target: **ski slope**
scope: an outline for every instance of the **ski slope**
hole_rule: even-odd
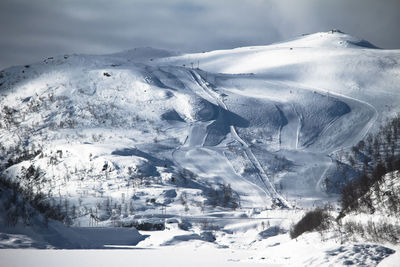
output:
[[[185,167],[201,178],[196,188],[204,188],[205,184],[230,184],[249,207],[269,207],[275,200],[287,207],[291,207],[290,201],[300,196],[311,200],[306,206],[325,199],[321,182],[331,166],[329,156],[355,144],[383,120],[398,111],[398,51],[377,49],[366,42],[340,32],[328,32],[308,35],[286,42],[263,46],[180,55],[161,50],[142,48],[105,56],[67,55],[48,59],[28,67],[15,67],[2,71],[2,106],[9,106],[21,111],[20,120],[23,128],[3,129],[3,142],[11,144],[17,139],[6,132],[19,132],[25,136],[29,127],[38,132],[51,128],[48,138],[28,137],[30,144],[40,144],[47,150],[58,150],[69,147],[69,157],[62,162],[71,168],[84,169],[83,162],[101,165],[108,161],[115,167],[109,174],[115,178],[125,176],[130,162],[134,163],[131,168],[143,167],[144,176],[171,176]],[[34,159],[34,163],[46,169],[44,160]],[[54,175],[63,170],[46,171],[45,176]],[[40,109],[31,113],[33,103],[40,105]],[[120,155],[119,150],[141,151]],[[104,187],[99,183],[106,195],[113,190]],[[14,171],[18,172],[18,166],[11,166]],[[218,166],[210,163],[218,161]],[[191,68],[197,64],[199,69]]]
[[[355,144],[383,120],[398,111],[398,51],[377,49],[366,42],[340,32],[329,32],[308,35],[286,42],[266,46],[248,47],[195,54],[177,55],[167,51],[145,48],[104,56],[69,55],[51,58],[27,67],[15,67],[2,71],[2,106],[9,106],[21,111],[19,120],[23,128],[3,129],[3,143],[10,144],[16,140],[10,133],[20,131],[29,144],[42,145],[45,150],[58,150],[69,147],[69,156],[62,161],[69,168],[84,168],[84,162],[101,165],[108,161],[115,167],[109,174],[115,178],[125,176],[130,161],[135,164],[130,167],[138,169],[141,165],[145,176],[172,176],[182,168],[187,168],[201,178],[197,188],[208,187],[203,183],[230,184],[248,206],[268,207],[276,200],[286,207],[291,207],[290,200],[301,196],[314,201],[325,195],[321,183],[329,167],[329,156]],[[27,129],[39,132],[51,128],[48,138],[27,137]],[[47,169],[43,160],[35,159],[33,163]],[[45,176],[54,175],[63,170],[46,171]],[[121,155],[118,151],[128,149],[134,152]],[[12,170],[18,173],[18,166],[11,166]],[[105,194],[113,190],[104,188]],[[32,105],[40,106],[37,111]],[[197,64],[199,69],[191,68]],[[214,160],[219,166],[211,164]]]
[[[194,223],[224,211],[227,217],[253,218],[260,211],[289,210],[280,219],[280,225],[288,228],[297,208],[305,209],[330,203],[336,203],[338,188],[326,187],[325,180],[337,172],[333,159],[377,129],[382,122],[400,111],[400,50],[378,49],[368,42],[338,31],[331,31],[302,36],[289,41],[275,44],[189,54],[180,54],[152,48],[140,48],[109,55],[65,55],[47,58],[42,62],[8,68],[0,72],[1,109],[0,136],[3,172],[9,179],[36,193],[42,193],[56,205],[60,203],[67,213],[75,206],[74,227],[88,226],[92,218],[98,218],[98,227],[109,227],[117,224],[128,225],[139,220],[192,219]],[[255,224],[247,222],[238,228],[243,235]],[[32,166],[39,174],[35,182],[26,172]],[[235,223],[225,221],[221,227],[231,232]],[[235,199],[240,203],[235,212],[229,204]],[[22,150],[33,156],[16,158]],[[229,186],[233,191],[230,196],[224,190]],[[5,164],[12,157],[12,164]]]

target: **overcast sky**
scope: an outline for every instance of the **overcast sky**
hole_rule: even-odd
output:
[[[184,52],[204,51],[250,45],[262,45],[285,40],[302,34],[329,30],[335,28],[369,41],[379,47],[386,48],[400,48],[400,0],[232,0],[226,1],[212,0],[194,1],[172,0],[0,0],[0,68],[37,61],[49,56],[72,53],[83,53],[98,54],[114,52],[142,46],[150,46]]]

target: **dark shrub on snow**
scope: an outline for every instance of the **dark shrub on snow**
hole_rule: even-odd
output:
[[[328,221],[329,215],[325,210],[318,208],[315,210],[307,212],[304,216],[298,223],[294,225],[290,231],[290,236],[292,239],[296,238],[305,232],[309,231],[326,229],[328,225]]]

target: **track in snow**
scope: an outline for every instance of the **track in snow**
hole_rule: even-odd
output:
[[[350,148],[365,137],[378,118],[378,112],[376,108],[371,104],[365,101],[348,96],[338,93],[333,92],[329,92],[329,95],[341,100],[350,106],[354,106],[348,100],[353,101],[369,107],[373,111],[373,115],[357,134],[351,141],[348,145],[337,147],[330,151],[327,151],[328,156],[332,162],[327,165],[325,169],[321,175],[317,183],[315,188],[318,192],[326,194],[323,188],[323,181],[326,177],[326,174],[331,167],[334,163],[332,157],[332,155],[338,152],[338,151]],[[324,93],[328,92],[320,89],[307,87],[304,86],[294,85],[299,88],[315,91],[318,91]],[[332,121],[324,130],[321,135],[325,132],[331,127],[333,126],[336,120]],[[296,143],[296,149],[297,147],[297,141]]]
[[[238,135],[236,130],[234,126],[230,124],[230,131],[235,140],[239,142],[243,148],[246,156],[256,170],[258,175],[261,182],[265,187],[263,190],[274,200],[278,201],[285,207],[290,208],[291,206],[287,200],[277,192],[274,186],[265,172],[260,163],[246,142]],[[214,99],[217,104],[222,108],[228,111],[230,111],[225,104],[214,91],[209,89],[207,85],[200,75],[195,71],[191,69],[191,73],[194,79],[198,84],[210,97]]]
[[[203,146],[208,134],[207,127],[211,122],[195,122],[191,123],[189,132],[183,144],[175,149],[172,153],[172,159],[180,169],[186,169],[197,174],[202,181],[206,183],[223,184],[230,184],[233,190],[239,194],[240,200],[240,206],[243,208],[255,208],[270,207],[272,203],[270,195],[266,193],[264,189],[236,173],[234,168],[221,149]],[[207,90],[203,90],[201,97],[205,97],[209,101],[214,102],[214,98]]]

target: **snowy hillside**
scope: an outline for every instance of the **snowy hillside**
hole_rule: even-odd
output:
[[[400,50],[380,50],[368,42],[337,31],[306,35],[284,43],[183,55],[157,49],[143,48],[103,56],[81,55],[67,55],[47,58],[42,62],[5,69],[0,72],[1,111],[0,132],[2,180],[20,185],[22,191],[35,195],[68,218],[68,223],[74,227],[101,226],[133,226],[145,229],[147,224],[164,229],[166,220],[170,222],[162,237],[155,234],[140,243],[144,247],[176,244],[186,240],[215,241],[219,246],[230,247],[249,234],[263,240],[253,228],[268,223],[281,228],[275,235],[287,233],[291,223],[300,218],[295,208],[308,208],[336,202],[339,189],[327,184],[327,178],[338,176],[332,157],[336,158],[371,132],[376,131],[383,121],[400,111]],[[211,234],[210,224],[221,230]]]
[[[373,237],[373,233],[365,233],[366,236],[371,235],[371,239],[375,238],[390,239],[384,235],[387,235],[396,242],[399,240],[400,227],[399,218],[400,208],[398,207],[400,192],[400,171],[392,172],[385,175],[381,181],[377,182],[377,184],[366,193],[363,197],[359,199],[359,208],[356,210],[347,212],[343,219],[345,226],[351,227],[358,224],[364,225],[365,229],[368,224],[377,224],[375,225],[377,235]],[[389,228],[380,231],[380,228],[385,226]]]

